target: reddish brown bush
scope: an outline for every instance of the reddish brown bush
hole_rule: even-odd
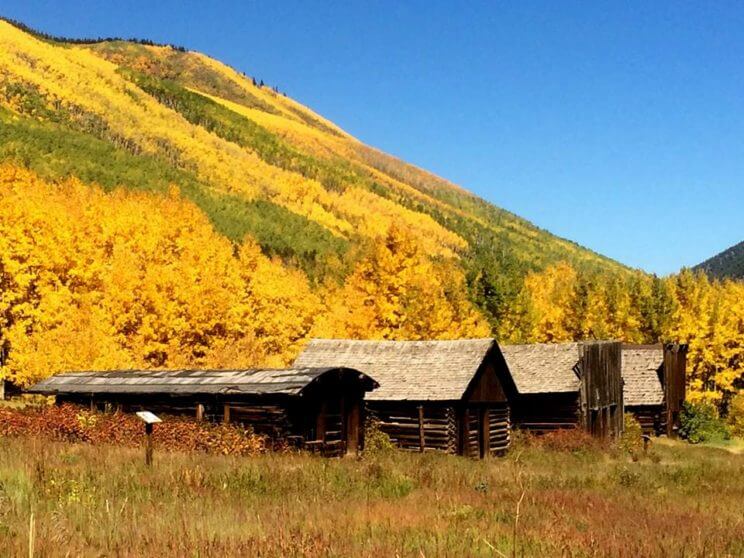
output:
[[[94,413],[82,408],[70,405],[23,409],[0,409],[0,436],[31,436],[58,441],[91,443],[95,444],[108,443],[126,446],[136,446],[143,443],[144,431],[142,422],[133,415],[121,413]],[[190,419],[165,416],[163,422],[155,426],[153,434],[154,442],[162,449],[176,451],[198,451],[228,455],[252,455],[265,450],[265,438],[255,435],[252,431],[233,425],[216,424],[204,422],[200,423]]]
[[[561,429],[538,436],[532,435],[527,437],[527,445],[554,451],[571,452],[607,449],[605,442],[592,436],[586,430],[578,429]]]

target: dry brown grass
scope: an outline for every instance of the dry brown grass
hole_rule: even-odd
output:
[[[574,556],[740,556],[744,554],[744,457],[723,451],[677,443],[656,445],[654,459],[643,457],[637,462],[600,450],[558,451],[535,447],[522,448],[518,462],[514,456],[480,462],[448,456],[393,453],[356,459],[330,460],[301,455],[266,455],[244,458],[157,452],[153,469],[145,470],[141,449],[57,443],[0,438],[0,546],[8,556],[28,556],[31,514],[36,556],[501,556]],[[524,486],[516,548],[512,547],[515,508],[522,492],[515,480],[521,475]]]

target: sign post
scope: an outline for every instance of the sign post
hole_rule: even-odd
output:
[[[145,441],[145,463],[148,467],[152,465],[153,457],[153,450],[152,439],[153,425],[162,422],[161,419],[151,412],[147,411],[136,412],[137,417],[141,419],[145,424],[145,432],[146,436]]]

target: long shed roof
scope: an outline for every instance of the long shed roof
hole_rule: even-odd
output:
[[[385,341],[318,339],[312,340],[295,361],[295,366],[345,366],[355,368],[375,378],[381,386],[367,396],[367,400],[415,400],[419,401],[446,400],[458,400],[462,398],[469,384],[489,351],[496,344],[493,338],[477,339],[428,341]]]
[[[658,405],[663,403],[664,395],[661,379],[659,374],[664,362],[664,353],[662,345],[652,345],[648,346],[631,346],[623,347],[622,354],[622,375],[624,383],[623,392],[625,406],[648,405]]]
[[[580,358],[580,343],[562,343],[553,344],[501,345],[500,347],[517,390],[521,394],[533,394],[579,392],[580,383],[577,368]]]
[[[208,394],[233,395],[266,395],[270,394],[299,395],[312,383],[327,374],[354,375],[360,379],[368,390],[377,386],[375,381],[356,370],[340,367],[300,367],[292,369],[211,370],[138,370],[95,372],[76,372],[57,374],[38,383],[30,388],[29,392],[49,395],[62,394],[162,394],[185,395]]]

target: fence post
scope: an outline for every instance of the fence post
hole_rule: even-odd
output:
[[[162,422],[160,418],[148,411],[141,411],[136,413],[137,417],[141,419],[145,424],[145,463],[148,467],[152,465],[153,459],[153,444],[152,440],[153,424]]]
[[[152,441],[153,423],[145,423],[146,441],[145,462],[147,466],[151,466],[153,461],[153,448]]]

